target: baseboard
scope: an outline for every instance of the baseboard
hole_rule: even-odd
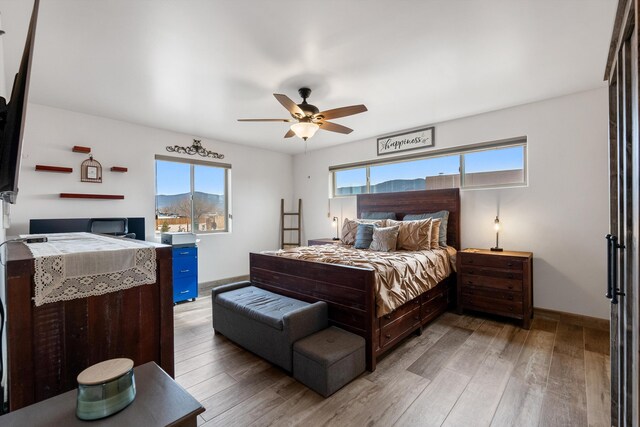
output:
[[[244,276],[239,276],[212,281],[200,283],[198,285],[198,291],[200,297],[206,296],[210,296],[211,289],[215,288],[215,287],[231,283],[242,281],[249,280],[249,275],[242,275]]]
[[[542,308],[534,307],[534,319],[536,316],[548,318],[566,323],[587,327],[595,329],[610,331],[610,323],[609,319],[605,319],[571,313]]]

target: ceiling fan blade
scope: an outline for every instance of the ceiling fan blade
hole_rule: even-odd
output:
[[[303,117],[305,116],[305,114],[296,103],[287,96],[283,94],[273,94],[276,99],[294,116]]]
[[[333,119],[357,114],[368,111],[365,105],[359,104],[361,105],[355,105],[333,109],[325,111],[320,112],[313,116],[322,116],[323,119]]]
[[[284,135],[284,138],[290,138],[296,135],[295,134],[291,129]]]
[[[345,134],[350,134],[353,130],[349,128],[335,123],[325,121],[321,121],[317,123],[320,125],[320,129]]]
[[[295,120],[291,119],[238,119],[238,121],[243,122],[295,122]]]

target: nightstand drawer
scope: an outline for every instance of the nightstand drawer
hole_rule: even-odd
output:
[[[522,270],[522,260],[513,257],[486,255],[473,253],[460,253],[461,261],[462,266],[482,266],[514,270]]]
[[[492,277],[508,279],[522,280],[523,274],[521,270],[509,270],[487,267],[471,265],[462,266],[459,272],[460,274],[469,275],[487,276]]]
[[[491,313],[521,318],[523,317],[523,308],[522,301],[508,301],[474,295],[463,294],[462,298],[464,306],[467,309],[476,310],[488,313]]]
[[[511,291],[522,291],[522,280],[500,278],[500,277],[479,276],[460,274],[460,282],[464,288],[470,286],[499,289]]]
[[[478,296],[486,298],[490,298],[498,300],[509,301],[522,301],[522,292],[514,292],[494,289],[480,288],[475,287],[471,286],[463,287],[462,294],[468,296]]]

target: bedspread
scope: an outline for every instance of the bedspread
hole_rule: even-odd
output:
[[[455,270],[455,262],[456,250],[451,247],[420,251],[402,251],[384,252],[356,249],[349,245],[335,244],[292,248],[264,253],[296,259],[374,269],[375,275],[377,318],[390,313],[400,306],[432,288]]]

